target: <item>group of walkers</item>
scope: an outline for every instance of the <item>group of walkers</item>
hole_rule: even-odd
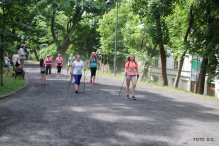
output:
[[[82,77],[82,68],[85,72],[86,70],[84,63],[80,58],[80,55],[76,55],[76,58],[73,57],[73,54],[71,54],[69,59],[68,60],[68,66],[67,71],[69,71],[71,80],[71,81],[73,84],[75,79],[75,92],[78,93],[79,91],[80,82]],[[53,65],[53,61],[50,57],[52,56],[48,55],[47,56],[46,60],[40,59],[39,69],[40,67],[41,77],[41,82],[42,84],[44,79],[44,85],[46,81],[46,79],[50,78],[51,73],[51,69]],[[95,52],[92,52],[91,56],[89,60],[89,68],[91,71],[90,83],[95,84],[95,79],[97,68],[99,67],[98,60],[98,59]],[[58,54],[58,56],[56,59],[57,74],[57,78],[58,80],[61,76],[61,72],[63,64],[63,59],[61,56],[61,54]]]
[[[8,52],[5,52],[4,56],[4,60],[6,69],[6,77],[8,77],[8,74],[10,70],[11,63],[11,61],[14,69],[14,74],[16,74],[16,70],[19,69],[23,69],[24,63],[24,62],[26,58],[27,53],[25,53],[25,46],[26,45],[22,44],[20,49],[17,52],[16,50],[13,56],[12,57],[10,62],[10,58],[9,60],[8,56],[9,55]]]
[[[139,78],[138,65],[138,64],[135,60],[135,59],[134,55],[130,54],[126,60],[125,69],[126,87],[126,91],[127,95],[126,98],[136,100],[135,96],[136,78],[137,76],[137,80]],[[80,55],[76,55],[76,58],[73,57],[73,54],[71,54],[69,59],[68,57],[68,66],[67,71],[69,71],[71,80],[69,81],[73,83],[75,79],[75,93],[77,94],[79,91],[80,83],[82,76],[82,70],[86,71],[86,69],[83,61],[81,60]],[[51,68],[53,65],[52,60],[50,55],[47,55],[47,57],[45,60],[41,59],[40,62],[41,78],[41,82],[42,82],[44,77],[44,84],[46,80],[46,78],[50,78],[51,72]],[[88,64],[88,70],[90,69],[91,72],[90,81],[91,84],[95,84],[96,74],[97,69],[99,68],[99,64],[97,56],[95,52],[92,52]],[[59,53],[56,59],[57,75],[57,79],[59,79],[61,75],[61,71],[63,64],[63,59]],[[130,82],[132,82],[132,95],[130,98],[129,93]]]
[[[138,64],[135,60],[135,56],[131,54],[126,60],[125,69],[126,89],[127,96],[125,97],[128,99],[132,99],[135,100],[135,98],[136,77],[139,78],[138,65]],[[82,77],[82,70],[86,71],[86,69],[84,65],[84,62],[80,60],[80,55],[76,55],[76,58],[73,57],[73,54],[71,54],[69,59],[68,60],[68,67],[67,71],[69,71],[71,80],[73,84],[75,79],[75,92],[78,93],[79,91],[80,82]],[[6,70],[6,76],[7,78],[9,72],[9,68],[11,64],[10,62],[14,63],[13,64],[14,70],[19,69],[23,69],[24,63],[27,53],[25,53],[25,46],[23,43],[18,51],[15,51],[14,55],[12,57],[11,61],[9,60],[7,51],[5,53],[4,58]],[[40,58],[40,62],[39,66],[41,74],[41,82],[42,84],[44,79],[44,84],[45,84],[46,80],[50,78],[52,66],[53,66],[53,61],[50,55],[48,53],[45,60]],[[92,52],[88,64],[88,70],[90,69],[91,72],[90,81],[91,84],[95,84],[96,74],[96,72],[99,67],[99,62],[97,56],[95,52]],[[61,71],[63,64],[63,59],[59,53],[58,56],[55,61],[55,62],[57,69],[57,78],[58,80],[61,76]],[[132,94],[131,98],[130,98],[129,93],[130,82],[132,82]]]

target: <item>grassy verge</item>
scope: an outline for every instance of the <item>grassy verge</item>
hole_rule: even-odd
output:
[[[162,84],[161,83],[157,83],[141,82],[139,79],[138,84],[140,84],[150,86],[157,88],[168,90],[176,92],[184,93],[190,95],[192,95],[198,97],[207,99],[219,102],[219,98],[217,98],[213,96],[203,95],[197,94],[190,92],[177,88],[166,86],[162,86]],[[103,73],[99,71],[98,70],[97,74],[103,76],[114,78],[114,74],[112,73],[107,72]],[[124,75],[123,77],[122,73],[117,73],[115,78],[118,79],[124,80]]]
[[[4,70],[7,68],[4,68],[3,81],[3,86],[0,86],[0,95],[4,95],[8,94],[17,90],[26,84],[26,80],[22,78],[18,77],[15,80],[15,77],[12,77],[12,74],[13,70],[11,66],[10,67],[10,71],[7,78],[5,76],[6,71]]]

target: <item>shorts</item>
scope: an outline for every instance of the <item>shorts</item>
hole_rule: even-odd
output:
[[[43,72],[43,70],[39,71],[42,73],[40,74],[45,74],[46,73],[45,69]]]
[[[60,73],[61,71],[62,66],[57,66],[57,73]]]
[[[17,61],[16,64],[13,66],[20,66],[20,65]]]
[[[74,74],[75,84],[76,85],[80,85],[80,82],[82,75],[80,75]]]
[[[128,75],[127,74],[126,79],[130,79],[134,77],[136,77],[136,75]]]
[[[9,63],[8,63],[4,65],[6,66],[4,67],[9,68],[11,64]]]
[[[91,76],[95,76],[96,74],[97,67],[90,67],[91,72]]]

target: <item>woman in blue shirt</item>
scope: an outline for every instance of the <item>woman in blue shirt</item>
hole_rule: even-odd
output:
[[[91,72],[90,83],[93,84],[91,83],[95,84],[95,79],[97,67],[99,67],[98,60],[98,59],[95,52],[92,52],[91,56],[89,60],[89,65]],[[92,80],[93,78],[93,82]]]

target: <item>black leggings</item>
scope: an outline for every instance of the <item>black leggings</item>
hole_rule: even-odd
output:
[[[51,72],[51,65],[50,67],[46,67],[46,75],[48,75],[48,72],[50,76]]]
[[[91,72],[91,76],[95,76],[96,74],[97,67],[90,67]]]
[[[62,66],[57,66],[57,73],[60,73],[61,71]]]

